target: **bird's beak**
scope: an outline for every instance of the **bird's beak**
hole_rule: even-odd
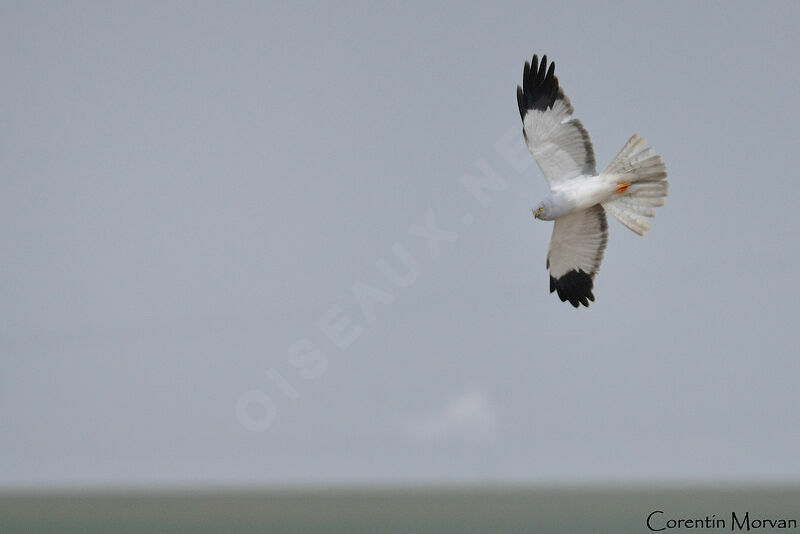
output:
[[[534,217],[538,219],[538,214],[536,210],[532,208],[532,212]]]

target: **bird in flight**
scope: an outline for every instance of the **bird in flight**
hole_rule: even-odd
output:
[[[602,260],[608,237],[606,210],[635,233],[642,235],[650,228],[649,218],[654,217],[656,207],[662,206],[668,191],[666,167],[652,147],[648,147],[645,139],[634,134],[607,167],[598,174],[592,145],[588,133],[579,120],[572,117],[573,107],[561,88],[554,72],[555,65],[544,55],[539,63],[537,55],[533,55],[532,62],[524,64],[523,85],[517,87],[517,98],[526,143],[550,187],[550,193],[533,211],[534,218],[555,222],[547,258],[547,267],[550,273],[550,292],[556,292],[562,302],[568,301],[576,308],[594,301],[593,281]]]

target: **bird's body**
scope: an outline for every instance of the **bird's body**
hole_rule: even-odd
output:
[[[552,209],[548,212],[548,216],[538,216],[543,220],[554,220],[574,211],[583,210],[604,202],[610,199],[618,188],[618,183],[616,176],[595,175],[593,176],[580,176],[553,187],[548,195],[542,202],[552,204]]]
[[[550,290],[576,307],[594,300],[593,281],[602,259],[608,239],[606,210],[631,230],[641,235],[651,228],[648,218],[655,216],[655,207],[663,205],[668,189],[665,166],[653,149],[646,146],[646,141],[634,134],[608,166],[598,174],[592,146],[588,133],[580,122],[572,117],[572,105],[561,89],[554,74],[554,62],[549,65],[544,55],[540,65],[535,54],[532,63],[525,63],[522,87],[517,87],[517,97],[526,143],[550,186],[550,193],[534,211],[535,218],[555,221],[546,263],[550,273]]]

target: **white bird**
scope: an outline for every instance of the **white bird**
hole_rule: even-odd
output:
[[[602,260],[608,237],[608,227],[605,212],[609,212],[628,228],[642,236],[651,227],[648,218],[655,216],[655,208],[663,205],[668,189],[666,168],[654,149],[646,146],[646,140],[634,134],[607,167],[598,175],[592,145],[587,132],[579,120],[571,117],[573,108],[554,75],[554,63],[547,64],[547,55],[543,56],[540,65],[535,54],[531,64],[525,62],[522,87],[517,86],[517,97],[526,143],[549,185],[551,193],[532,211],[536,219],[555,221],[547,258],[547,267],[550,272],[550,293],[556,291],[562,302],[567,300],[576,308],[594,301],[593,280]]]

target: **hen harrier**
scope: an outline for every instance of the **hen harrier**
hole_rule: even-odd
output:
[[[536,219],[555,221],[547,258],[547,267],[550,272],[550,293],[556,291],[562,302],[567,300],[576,308],[594,301],[593,280],[599,268],[607,242],[608,228],[605,212],[609,212],[628,228],[642,236],[651,227],[648,218],[655,216],[655,208],[663,205],[668,189],[666,168],[653,148],[646,146],[646,140],[634,134],[607,167],[598,175],[592,146],[588,133],[578,119],[572,118],[573,108],[554,75],[554,63],[548,64],[546,54],[540,61],[534,54],[531,64],[525,62],[522,87],[517,86],[517,97],[526,143],[549,185],[551,193],[532,211]]]

